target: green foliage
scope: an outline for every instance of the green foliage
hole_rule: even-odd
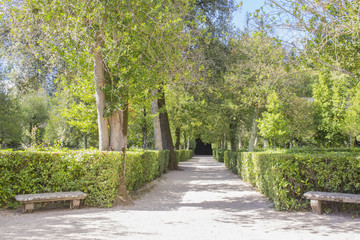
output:
[[[329,192],[360,193],[360,172],[359,168],[360,160],[358,157],[359,152],[343,150],[337,152],[333,148],[333,152],[329,152],[325,150],[318,150],[314,152],[271,153],[272,152],[241,152],[231,153],[225,152],[225,156],[231,156],[231,158],[227,157],[228,161],[227,165],[230,169],[234,168],[235,159],[237,159],[237,164],[236,166],[238,175],[255,186],[272,201],[278,210],[297,210],[305,208],[309,208],[309,201],[306,201],[302,194],[308,191],[324,191]]]
[[[30,93],[24,96],[20,99],[22,118],[22,125],[25,135],[22,142],[26,145],[28,145],[42,142],[44,133],[45,131],[46,123],[49,117],[49,98],[47,92],[43,89],[39,89],[38,91]],[[32,140],[30,135],[31,135],[33,131],[35,131],[35,135]]]
[[[288,123],[285,118],[284,111],[278,98],[275,92],[269,95],[266,108],[268,110],[262,114],[262,119],[258,120],[259,124],[258,127],[260,131],[260,135],[268,139],[271,139],[273,146],[277,142],[282,143],[288,139],[289,134],[289,130],[287,129]]]
[[[12,145],[16,145],[20,143],[21,137],[21,117],[19,107],[19,102],[8,92],[3,87],[0,81],[0,149],[6,144]]]
[[[65,191],[82,191],[88,194],[84,204],[88,206],[107,207],[113,206],[118,192],[122,171],[123,154],[112,152],[77,152],[73,151],[63,152],[24,152],[0,151],[0,170],[2,174],[0,176],[0,206],[14,206],[14,196],[20,194]],[[136,190],[146,183],[151,181],[166,171],[169,159],[167,151],[145,151],[141,152],[128,153],[126,172],[126,186],[130,192]]]
[[[213,149],[213,157],[219,162],[224,162],[224,154],[225,150],[223,149]]]
[[[181,162],[187,161],[189,159],[193,156],[193,151],[191,150],[175,150],[175,153],[176,159],[178,163]]]
[[[82,81],[77,80],[78,84],[70,84],[66,86],[62,83],[62,89],[55,93],[50,100],[50,107],[49,120],[47,123],[45,130],[44,141],[49,145],[60,145],[63,147],[77,148],[84,147],[96,147],[98,144],[98,134],[96,118],[96,112],[95,101],[93,92],[90,92],[84,85],[89,84],[87,79],[82,79]]]
[[[158,155],[159,163],[159,174],[161,175],[162,173],[166,173],[168,169],[169,161],[169,151],[167,150],[162,150],[164,151],[159,151],[158,153],[159,157]]]
[[[344,139],[341,129],[344,119],[345,112],[347,99],[347,94],[345,82],[346,78],[340,78],[342,77],[334,78],[337,76],[332,76],[327,72],[321,74],[318,82],[314,84],[313,88],[315,111],[315,120],[317,127],[317,132],[316,139],[322,143],[326,143],[332,145],[342,143]]]
[[[38,152],[0,152],[0,168],[2,173],[1,177],[0,204],[4,205],[12,202],[15,195],[20,194],[49,192],[66,191],[82,191],[88,194],[84,205],[104,207],[109,207],[113,204],[117,191],[119,180],[118,170],[122,160],[117,156],[113,154],[82,152],[64,152],[60,153]]]
[[[237,156],[238,156],[237,152],[229,151],[225,151],[224,154],[224,163],[226,167],[230,169],[233,173],[237,174],[238,171],[237,166]]]
[[[349,102],[349,106],[345,114],[344,121],[344,123],[342,127],[343,130],[352,137],[358,137],[360,134],[360,91],[358,87],[356,87],[353,94],[351,99]],[[351,142],[352,146],[353,142]]]

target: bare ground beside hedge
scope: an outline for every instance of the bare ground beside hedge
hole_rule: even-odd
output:
[[[252,187],[240,179],[224,167],[223,163],[218,163],[210,157],[195,157],[189,161],[180,163],[182,171],[171,172],[164,175],[150,186],[140,198],[134,201],[135,206],[118,206],[110,209],[84,208],[77,210],[70,210],[66,208],[50,208],[40,209],[31,214],[22,214],[18,211],[0,210],[0,239],[238,239],[360,239],[360,218],[354,218],[350,215],[336,214],[318,216],[308,212],[289,213],[275,211],[267,200]]]

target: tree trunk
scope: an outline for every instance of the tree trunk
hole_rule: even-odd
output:
[[[187,140],[187,136],[185,130],[183,134],[184,140],[184,149],[188,150],[187,149],[188,147]]]
[[[238,137],[238,149],[241,150],[242,148],[242,133],[240,133]]]
[[[227,142],[226,135],[224,132],[223,136],[224,138],[223,145],[223,149],[227,150]]]
[[[263,146],[264,150],[268,149],[269,145],[269,142],[267,138],[265,138],[264,141]]]
[[[142,131],[142,135],[143,149],[146,149],[147,147],[147,130],[148,132],[147,127],[147,123],[146,119],[147,115],[146,106],[144,106],[143,113],[144,120],[143,122]]]
[[[259,108],[255,107],[254,112],[252,123],[252,127],[250,137],[248,151],[251,152],[254,150],[256,135],[257,137],[257,121]]]
[[[186,150],[189,150],[190,148],[190,135],[187,139],[187,145]]]
[[[95,83],[95,91],[97,111],[98,128],[99,134],[99,151],[109,150],[109,138],[108,125],[108,121],[105,117],[104,119],[105,99],[106,101],[104,92],[102,92],[100,88],[105,85],[105,71],[101,48],[104,46],[104,36],[98,31],[96,38],[96,47],[94,51],[94,61]]]
[[[119,200],[123,203],[127,205],[132,205],[133,203],[131,198],[126,187],[126,173],[127,153],[127,143],[128,123],[128,108],[129,106],[127,102],[125,110],[121,110],[121,117],[120,121],[121,129],[121,140],[119,145],[123,155],[123,163],[122,168],[121,183],[123,184],[120,184],[118,189],[119,197],[123,198]]]
[[[236,141],[237,125],[236,119],[231,118],[230,121],[229,127],[230,131],[230,139],[231,151],[237,151]]]
[[[87,134],[84,134],[84,148],[86,151],[87,147]]]
[[[158,90],[153,90],[152,93],[152,97],[155,99],[150,103],[152,104],[151,109],[151,111],[154,116],[153,120],[154,134],[154,148],[157,150],[163,150],[163,146],[162,141],[160,124],[159,113],[159,109],[157,96],[158,94]]]
[[[111,116],[109,117],[110,127],[110,143],[109,150],[114,151],[122,151],[122,150],[126,136],[124,138],[123,134],[124,126],[123,127],[124,119],[124,111],[122,110],[118,110],[114,112],[113,112]]]
[[[173,141],[172,139],[170,125],[166,108],[165,95],[165,94],[162,90],[158,99],[158,103],[159,115],[161,134],[162,145],[163,149],[165,149],[169,150],[169,158],[170,156],[169,165],[169,170],[176,170],[179,168],[178,167],[175,155]]]
[[[179,150],[180,148],[180,143],[181,131],[180,127],[177,127],[176,130],[175,135],[176,133],[176,137],[175,150]]]

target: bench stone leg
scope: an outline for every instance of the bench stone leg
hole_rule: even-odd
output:
[[[27,212],[31,213],[33,211],[34,207],[34,203],[27,203],[23,204],[22,214],[23,213],[27,213]]]
[[[74,199],[76,200],[72,200],[70,203],[70,207],[71,209],[75,209],[79,208],[80,203],[80,199]]]
[[[311,205],[312,211],[318,213],[318,214],[322,214],[322,201],[320,200],[311,200],[310,204],[311,202]]]

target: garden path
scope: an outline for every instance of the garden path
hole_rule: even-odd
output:
[[[224,167],[223,163],[218,163],[212,157],[196,156],[187,162],[180,163],[181,171],[169,172],[151,184],[151,189],[134,202],[135,206],[118,206],[109,209],[89,208],[84,208],[76,210],[63,209],[37,210],[31,214],[22,214],[18,211],[0,210],[0,239],[157,239],[197,239],[234,239],[239,238],[252,240],[269,239],[284,239],[288,240],[307,239],[325,240],[360,239],[360,219],[340,214],[318,215],[307,212],[289,213],[275,211],[267,200],[252,187]]]

